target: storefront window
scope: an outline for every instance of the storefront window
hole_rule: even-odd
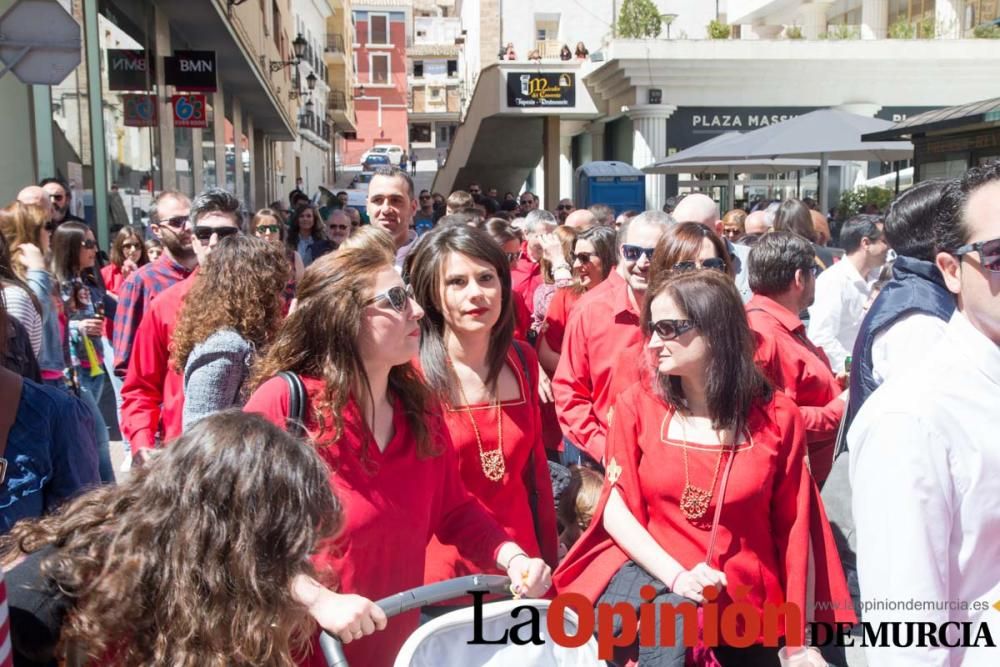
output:
[[[207,108],[207,112],[208,126],[202,130],[202,170],[204,186],[206,188],[218,186],[218,180],[215,159],[214,125],[215,121],[215,110],[210,104],[206,104]]]
[[[229,118],[225,118],[225,169],[225,188],[231,192],[236,192],[236,168],[237,160],[233,126]]]
[[[243,183],[242,201],[246,204],[250,202],[251,179],[250,160],[250,144],[248,136],[244,134],[241,137],[241,149],[240,154]]]
[[[191,197],[194,197],[193,164],[194,158],[193,129],[185,127],[174,128],[175,154],[175,162],[177,189]]]

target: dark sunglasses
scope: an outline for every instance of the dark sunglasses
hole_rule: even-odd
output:
[[[574,209],[574,205],[558,205],[557,208],[559,210],[570,210],[570,211]]]
[[[96,240],[90,239],[85,239],[81,244],[83,248],[88,249],[93,249],[97,248],[97,244]]]
[[[122,244],[122,248],[127,250],[130,249],[142,249],[142,244],[138,242],[125,242]]]
[[[963,245],[951,253],[960,258],[966,254],[975,251],[980,253],[980,262],[983,267],[992,273],[1000,273],[1000,238]]]
[[[594,254],[590,252],[578,252],[580,253],[575,253],[572,257],[575,261],[579,261],[582,265],[590,262]]]
[[[182,216],[177,216],[164,220],[159,224],[164,224],[176,230],[181,230],[189,223],[190,218],[187,214]]]
[[[265,234],[270,233],[279,233],[280,229],[279,225],[275,224],[263,224],[256,227],[256,232]]]
[[[505,252],[504,254],[509,264],[513,264],[519,260],[520,256],[520,252]]]
[[[650,248],[629,244],[622,244],[622,253],[625,260],[631,262],[637,262],[643,254],[649,260],[651,260],[655,250],[655,247],[648,247]]]
[[[213,235],[217,235],[220,240],[239,233],[239,229],[235,227],[224,226],[220,227],[204,226],[195,226],[193,233],[196,238],[200,241],[209,241]]]
[[[677,262],[673,267],[673,271],[682,272],[700,269],[712,269],[725,272],[726,268],[724,260],[716,257],[717,258],[708,258],[699,262],[695,261],[685,261]]]
[[[419,198],[421,200],[428,200],[432,198],[428,195],[420,195]]]
[[[413,298],[413,289],[411,285],[401,286],[397,285],[373,297],[364,303],[365,306],[373,304],[383,299],[387,300],[392,308],[399,313],[404,313],[408,307],[410,299]]]
[[[648,323],[648,329],[651,335],[655,333],[661,340],[666,341],[672,340],[697,326],[692,320],[680,320],[664,319],[654,322]]]
[[[331,224],[327,227],[331,230],[346,231],[350,229],[349,225],[337,224]]]

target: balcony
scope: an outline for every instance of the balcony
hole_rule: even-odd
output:
[[[353,102],[349,96],[342,90],[335,89],[328,92],[327,99],[327,108],[330,119],[334,125],[344,128],[349,128],[348,131],[356,131],[356,125]]]
[[[343,91],[335,90],[331,90],[328,94],[327,108],[331,110],[342,111],[347,110],[347,99],[346,95]]]
[[[324,59],[329,64],[346,64],[348,60],[345,44],[345,40],[343,34],[327,34],[324,52]]]
[[[332,124],[325,119],[322,119],[313,112],[304,112],[299,117],[299,128],[300,132],[306,132],[309,134],[304,134],[303,138],[319,145],[323,142],[329,143],[332,135]]]

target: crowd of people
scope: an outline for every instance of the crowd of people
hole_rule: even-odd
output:
[[[781,628],[784,655],[798,651],[810,665],[843,664],[843,655],[807,633],[808,621],[980,621],[982,611],[889,612],[864,600],[997,600],[1000,590],[987,571],[999,547],[992,527],[1000,460],[991,446],[1000,374],[1000,162],[951,180],[920,183],[897,197],[885,212],[863,213],[831,225],[809,202],[795,199],[725,212],[701,192],[671,200],[663,210],[618,211],[601,204],[579,209],[567,198],[547,212],[533,193],[504,193],[472,183],[446,197],[415,189],[406,171],[379,169],[369,183],[365,225],[344,199],[320,208],[296,196],[251,214],[224,189],[159,193],[149,211],[150,229],[120,228],[105,258],[89,225],[66,217],[67,188],[52,180],[26,188],[0,214],[1,372],[5,473],[0,544],[12,607],[42,611],[43,629],[12,632],[14,655],[45,662],[67,649],[108,664],[321,664],[317,628],[339,637],[352,664],[386,666],[422,620],[416,611],[389,620],[373,600],[419,585],[479,572],[506,574],[515,594],[534,597],[574,591],[596,604],[746,605],[762,615],[772,605],[794,604],[803,614]],[[701,647],[696,664],[778,665],[779,655],[760,632],[745,645]],[[98,406],[104,391],[114,392],[132,471],[116,485],[106,424]],[[662,643],[623,648],[616,660],[663,666],[692,663],[690,646]],[[870,664],[958,664],[947,650],[898,646],[871,650]],[[977,648],[965,648],[962,664],[990,664]],[[654,621],[681,631],[692,615]]]

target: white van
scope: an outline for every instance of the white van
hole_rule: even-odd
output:
[[[369,155],[386,155],[389,159],[392,166],[398,167],[404,152],[402,147],[398,145],[388,144],[380,144],[374,146],[370,149],[362,154],[361,159],[362,163],[366,160]]]

